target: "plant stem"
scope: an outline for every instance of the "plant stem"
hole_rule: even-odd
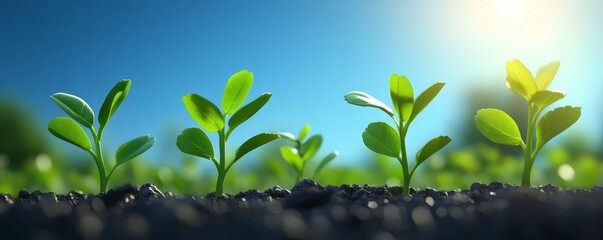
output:
[[[302,147],[301,149],[302,144],[301,141],[297,140],[295,146],[296,144],[296,149],[298,153],[298,154],[302,160],[300,171],[299,171],[295,181],[294,186],[299,182],[303,175],[304,168],[305,164],[305,159],[304,161],[303,156]]]
[[[226,140],[224,132],[224,129],[220,129],[218,133],[219,133],[219,138],[220,158],[218,168],[218,176],[216,186],[216,190],[215,194],[217,198],[218,197],[222,196],[223,192],[223,186],[226,173],[226,166],[225,155],[226,149],[225,151]]]
[[[101,141],[100,140],[101,136],[97,133],[93,127],[90,128],[95,142],[96,149],[95,153],[96,151],[95,161],[99,172],[100,180],[100,193],[104,193],[107,192],[108,179],[106,173],[102,151]]]
[[[402,157],[399,160],[402,166],[403,172],[403,185],[404,183],[402,194],[404,196],[408,196],[410,193],[410,174],[409,170],[407,153],[406,151],[405,138],[407,131],[407,129],[403,126],[402,121],[401,121],[398,127],[401,147],[401,153]]]
[[[526,146],[524,149],[524,167],[522,177],[522,186],[528,187],[531,185],[530,180],[530,175],[534,160],[532,157],[533,139],[533,133],[535,122],[536,116],[534,116],[534,112],[532,107],[528,104],[528,126],[526,136]]]

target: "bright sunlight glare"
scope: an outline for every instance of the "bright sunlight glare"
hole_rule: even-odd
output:
[[[513,18],[518,16],[524,8],[525,2],[525,0],[495,0],[495,2],[497,6],[505,17]]]

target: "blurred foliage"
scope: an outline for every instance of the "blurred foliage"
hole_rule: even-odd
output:
[[[96,167],[86,154],[62,154],[48,139],[49,133],[39,125],[28,111],[14,101],[0,101],[0,193],[16,194],[22,189],[48,191],[63,193],[74,190],[95,194],[98,190],[98,179]],[[474,182],[489,183],[495,181],[519,185],[521,180],[522,161],[519,152],[489,143],[474,129],[473,113],[467,113],[465,139],[454,139],[456,145],[429,159],[420,167],[412,182],[414,187],[451,190],[467,188]],[[563,141],[544,148],[536,163],[532,176],[534,185],[554,184],[563,187],[578,188],[590,188],[596,185],[603,185],[603,160],[600,149],[589,137],[589,133],[567,132]],[[128,183],[141,185],[150,181],[163,190],[181,194],[204,195],[214,190],[217,172],[207,160],[184,155],[172,150],[169,145],[163,161],[149,161],[150,159],[136,159],[125,164],[111,180],[108,186],[113,187]],[[253,188],[263,190],[279,185],[289,189],[293,187],[292,178],[296,172],[280,157],[279,147],[287,143],[277,141],[266,146],[256,154],[245,157],[238,166],[234,166],[225,182],[225,192],[233,194]],[[374,154],[366,150],[366,155],[351,156],[344,153],[322,171],[315,180],[323,185],[360,184],[401,186],[401,165],[394,159]],[[486,105],[511,111],[512,102],[487,103],[485,99],[497,95],[482,88],[483,98],[472,96],[469,102],[479,102],[470,107],[475,110]],[[317,167],[310,162],[310,169]]]
[[[49,151],[47,141],[42,133],[41,129],[36,128],[37,125],[33,117],[25,106],[21,105],[18,101],[5,97],[0,100],[0,166],[5,166],[13,170],[20,170],[24,168],[28,162],[35,158],[39,154]]]

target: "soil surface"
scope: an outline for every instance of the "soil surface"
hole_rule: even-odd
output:
[[[233,195],[226,194],[217,198],[212,194],[202,197],[177,195],[162,192],[150,183],[142,186],[128,185],[112,189],[107,194],[86,195],[73,191],[65,195],[36,191],[32,192],[22,191],[16,196],[0,193],[0,239],[369,239],[373,240],[412,239],[603,239],[603,188],[597,187],[587,190],[562,189],[551,185],[530,188],[514,186],[495,182],[488,185],[474,183],[470,189],[459,191],[439,191],[431,189],[417,190],[411,189],[412,196],[401,196],[401,187],[347,185],[335,186],[322,186],[313,181],[304,178],[291,191],[277,186],[263,191],[251,190]]]

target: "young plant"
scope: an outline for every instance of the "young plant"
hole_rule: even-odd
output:
[[[394,125],[393,127],[384,122],[376,122],[370,123],[362,135],[363,141],[366,146],[374,152],[395,158],[400,162],[403,172],[403,195],[409,195],[411,178],[418,166],[428,158],[448,144],[452,139],[447,136],[439,136],[434,138],[425,144],[417,153],[415,159],[415,164],[411,170],[409,170],[408,158],[406,148],[405,139],[410,125],[417,116],[433,99],[440,91],[445,84],[438,82],[428,88],[415,99],[414,99],[412,86],[406,77],[393,74],[390,79],[389,85],[391,98],[394,106],[394,111],[382,102],[367,93],[356,91],[349,92],[344,97],[347,102],[354,105],[378,108],[384,112],[393,119]]]
[[[246,154],[255,149],[274,140],[280,138],[280,134],[270,133],[262,133],[250,138],[241,145],[236,151],[234,159],[227,163],[226,158],[226,143],[233,130],[251,117],[266,104],[271,97],[272,93],[264,93],[256,99],[239,109],[246,98],[253,83],[253,73],[246,70],[242,70],[231,76],[227,82],[222,99],[222,112],[218,107],[208,100],[197,94],[188,94],[183,97],[184,104],[188,112],[195,121],[204,129],[209,132],[214,132],[218,133],[219,141],[219,159],[215,158],[213,145],[209,138],[204,131],[198,128],[186,128],[177,138],[177,146],[184,153],[208,159],[214,163],[218,171],[216,187],[216,196],[221,196],[223,192],[223,184],[227,173],[233,165]],[[228,123],[228,128],[226,128],[226,119],[230,116]]]
[[[323,139],[322,135],[318,134],[313,135],[304,141],[310,130],[310,125],[305,125],[300,131],[297,139],[292,133],[281,133],[282,137],[292,142],[294,146],[293,147],[287,146],[282,146],[280,149],[281,155],[290,165],[294,167],[297,172],[297,176],[295,182],[296,183],[301,179],[307,162],[317,154],[322,144]],[[314,171],[313,176],[314,177],[329,163],[340,154],[338,151],[333,151],[323,158]]]
[[[478,110],[475,119],[478,130],[486,137],[496,143],[514,146],[521,146],[524,153],[524,166],[522,180],[522,186],[530,186],[530,172],[538,153],[546,143],[575,123],[581,115],[581,108],[569,106],[560,107],[546,113],[539,119],[541,112],[547,107],[564,97],[565,93],[546,89],[552,81],[556,74],[560,64],[558,61],[550,63],[541,67],[534,78],[530,71],[519,60],[509,60],[506,65],[507,73],[506,84],[509,89],[524,98],[527,102],[528,112],[527,132],[524,143],[517,124],[508,114],[501,110],[488,108]]]
[[[58,117],[51,120],[48,124],[48,130],[56,137],[80,148],[89,153],[95,161],[100,177],[100,192],[103,193],[107,191],[107,186],[110,178],[117,167],[127,162],[148,150],[155,143],[155,138],[148,135],[139,136],[121,145],[117,150],[115,156],[116,163],[108,174],[106,174],[105,162],[101,145],[101,141],[105,127],[111,118],[128,94],[131,83],[131,80],[122,80],[115,85],[108,94],[102,106],[98,115],[99,128],[98,133],[94,127],[94,113],[89,105],[83,100],[76,96],[64,93],[55,93],[49,97],[72,118]],[[92,135],[95,148],[93,149],[90,139],[79,124],[89,129]]]

